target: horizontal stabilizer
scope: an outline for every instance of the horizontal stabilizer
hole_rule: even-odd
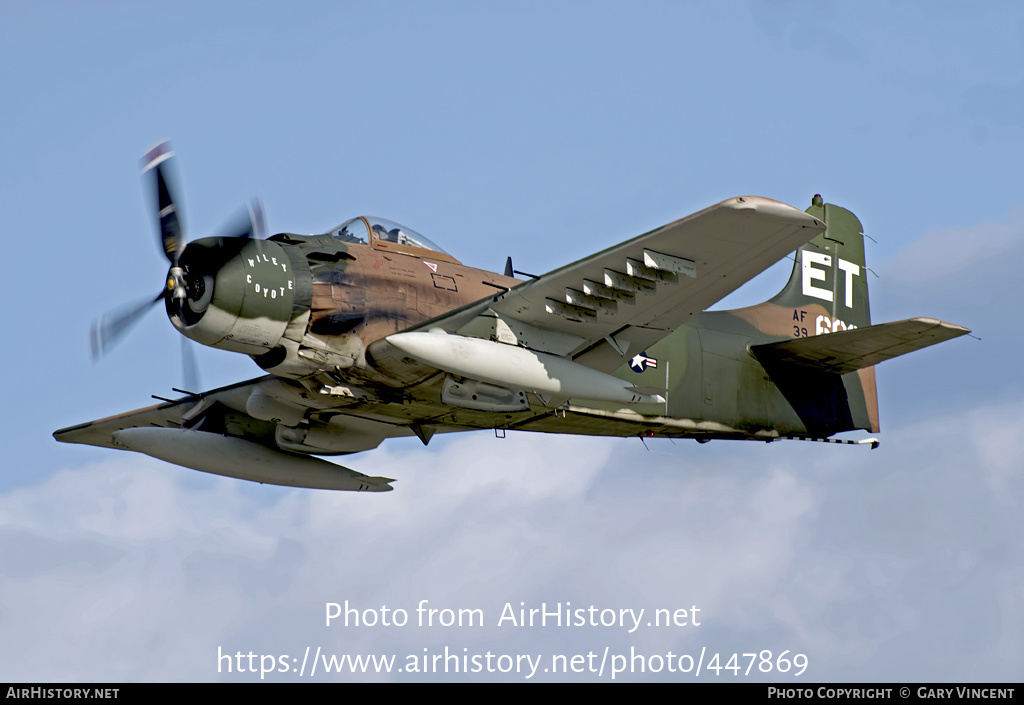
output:
[[[810,368],[837,374],[852,372],[925,347],[969,333],[968,328],[930,318],[914,318],[904,320],[774,343],[751,346],[751,350],[762,363],[780,363]]]

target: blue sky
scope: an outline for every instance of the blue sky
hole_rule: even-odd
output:
[[[659,652],[786,650],[807,654],[811,680],[1020,680],[1024,651],[1024,554],[1021,548],[1024,391],[1017,365],[1024,203],[1018,174],[1024,148],[1024,12],[1014,3],[826,4],[796,1],[770,3],[298,3],[5,3],[1,6],[0,223],[9,247],[2,285],[7,414],[0,491],[0,623],[0,680],[250,680],[251,675],[217,673],[216,650],[296,654],[309,645],[338,653],[416,653],[440,647],[509,653],[584,653],[605,648]],[[976,334],[879,367],[883,445],[877,451],[806,444],[655,443],[650,454],[633,440],[474,435],[438,439],[426,450],[412,439],[347,459],[354,469],[398,478],[397,491],[382,497],[283,490],[209,477],[130,454],[54,443],[53,429],[137,407],[181,384],[179,341],[168,321],[156,312],[103,361],[91,364],[86,340],[89,323],[103,312],[157,293],[166,270],[138,178],[138,158],[149,145],[169,136],[178,153],[188,236],[208,234],[252,196],[263,197],[271,231],[322,232],[360,212],[407,223],[470,265],[500,270],[509,254],[524,271],[543,272],[734,195],[755,194],[806,207],[815,192],[854,211],[866,226],[874,321],[929,315],[971,327]],[[419,601],[498,612],[504,603],[566,602],[612,608],[703,607],[699,629],[628,634],[615,630],[324,628],[324,602],[345,600],[413,609]],[[243,356],[203,349],[198,356],[205,388],[254,376],[259,370]],[[781,264],[721,305],[755,304],[780,288],[788,272]]]

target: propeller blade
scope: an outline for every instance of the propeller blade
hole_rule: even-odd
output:
[[[195,393],[199,391],[200,387],[198,367],[192,342],[184,336],[181,336],[182,344],[182,349],[183,381],[184,389]]]
[[[262,239],[266,237],[267,230],[265,212],[262,202],[259,198],[254,198],[249,201],[248,208],[252,225],[252,237],[258,239]]]
[[[188,269],[210,275],[216,275],[220,268],[236,255],[253,239],[259,239],[266,234],[266,224],[264,211],[260,201],[254,198],[244,207],[238,210],[221,225],[213,237],[198,240],[188,246],[188,254],[183,255],[180,261]]]
[[[250,239],[262,239],[267,232],[264,208],[260,200],[254,198],[227,220],[217,231],[218,236],[227,239],[235,239],[239,238]]]
[[[158,221],[162,248],[166,257],[172,264],[176,263],[183,245],[183,232],[174,193],[177,189],[173,172],[171,159],[174,155],[169,142],[165,140],[152,147],[142,158],[142,175],[152,174],[155,185]]]
[[[178,183],[171,144],[165,140],[156,144],[143,155],[141,162],[143,179],[150,183],[154,193],[161,247],[171,266],[168,272],[166,287],[157,297],[106,314],[93,323],[90,332],[90,346],[94,362],[110,351],[142,317],[158,302],[166,299],[168,312],[189,326],[187,313],[202,315],[193,305],[205,306],[209,303],[209,286],[224,263],[247,246],[247,240],[263,238],[267,233],[265,213],[261,201],[254,199],[222,228],[218,237],[195,241],[186,254],[183,221],[176,196]],[[185,387],[193,390],[199,387],[198,370],[193,350],[188,339],[182,336],[182,360]]]
[[[166,292],[162,291],[156,298],[146,300],[142,303],[129,306],[104,315],[93,323],[90,330],[90,347],[93,360],[97,360],[104,355],[117,344],[130,329],[142,319],[152,306],[165,298]]]

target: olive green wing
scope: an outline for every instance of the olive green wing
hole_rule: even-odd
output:
[[[508,290],[416,326],[413,330],[443,329],[447,332],[487,338],[569,358],[588,367],[609,373],[660,339],[823,231],[825,226],[819,219],[788,205],[759,197],[740,197],[724,201],[692,215],[643,234]]]

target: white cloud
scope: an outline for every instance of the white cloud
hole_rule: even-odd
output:
[[[1019,493],[1013,491],[1014,483],[1020,485],[1024,468],[1021,461],[1024,456],[1024,434],[1021,429],[1021,411],[1018,404],[1010,404],[1001,407],[1005,413],[983,415],[975,413],[970,416],[969,432],[978,453],[978,466],[988,487],[999,502],[1017,507],[1022,499]]]
[[[892,277],[896,282],[908,285],[938,284],[956,281],[962,285],[965,273],[985,282],[986,274],[1010,261],[1018,261],[1024,246],[1024,208],[1017,207],[1003,222],[988,222],[967,227],[928,232],[914,242],[893,259],[879,267],[881,275]]]
[[[649,654],[789,650],[808,654],[812,679],[937,679],[1010,678],[1024,653],[1020,632],[1006,627],[1024,618],[1019,538],[1022,520],[1006,498],[1021,494],[1021,446],[1004,444],[993,454],[992,434],[1024,423],[1024,404],[974,411],[966,423],[958,417],[891,432],[879,451],[804,444],[662,444],[672,455],[646,454],[635,441],[519,434],[500,441],[483,434],[445,440],[437,449],[384,450],[352,458],[351,466],[399,478],[395,492],[379,495],[281,490],[195,474],[128,453],[81,469],[59,471],[41,486],[0,494],[0,551],[3,555],[0,621],[8,638],[0,648],[0,677],[9,680],[253,680],[252,674],[217,675],[217,650],[300,655],[307,645],[334,653],[430,654],[446,646],[475,653],[577,654],[605,648]],[[533,607],[569,602],[578,607],[646,609],[700,607],[701,626],[624,631],[617,628],[498,628],[495,624],[504,603]],[[488,619],[483,629],[324,627],[324,602],[349,602],[360,609],[405,608],[413,619],[420,599],[437,608],[482,608]],[[985,663],[965,663],[965,641],[991,655]],[[1000,620],[990,621],[981,604],[994,604]]]

